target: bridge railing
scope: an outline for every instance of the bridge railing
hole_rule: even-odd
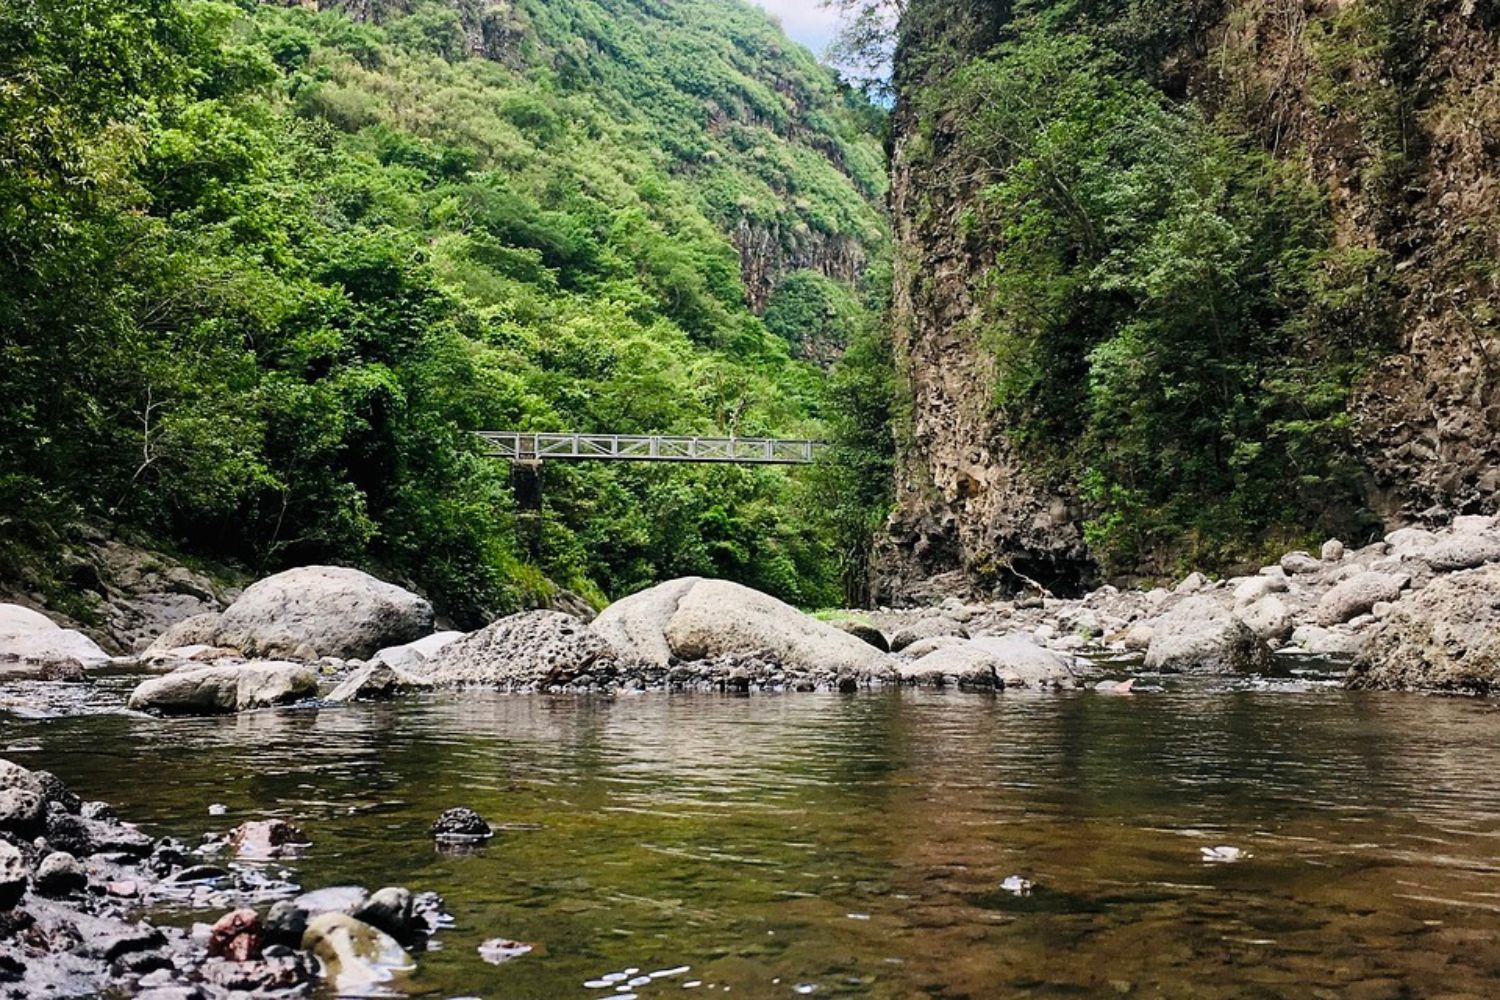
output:
[[[478,435],[486,441],[488,453],[494,457],[517,462],[558,460],[642,461],[788,465],[811,464],[826,445],[822,442],[802,439],[730,438],[653,435],[572,434],[568,433],[487,431]]]

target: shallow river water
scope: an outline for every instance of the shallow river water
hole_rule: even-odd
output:
[[[149,832],[189,840],[247,818],[284,815],[309,832],[316,846],[291,868],[304,886],[397,884],[442,893],[455,920],[403,989],[415,995],[545,999],[628,995],[616,987],[585,987],[608,973],[681,970],[628,990],[639,997],[871,997],[1472,998],[1500,996],[1500,711],[1490,703],[1314,690],[1255,690],[1189,685],[1138,696],[910,693],[733,697],[644,695],[615,700],[466,694],[381,705],[260,713],[216,720],[156,720],[119,714],[24,722],[0,713],[0,753],[28,766],[50,768],[82,794],[107,800]],[[468,804],[503,829],[487,847],[465,856],[436,853],[426,828],[442,809]],[[535,953],[492,967],[475,950],[495,936],[537,943]],[[1203,848],[1237,848],[1237,860],[1205,861]],[[1005,888],[1012,875],[1032,883],[1029,895]],[[210,803],[227,804],[228,816],[209,817]]]

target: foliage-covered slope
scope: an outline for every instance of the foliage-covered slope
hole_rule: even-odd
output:
[[[1226,0],[1022,0],[1006,5],[915,1],[905,11],[894,191],[904,262],[897,281],[898,338],[919,399],[903,487],[903,548],[930,554],[922,573],[963,565],[991,582],[1017,582],[1018,575],[1074,586],[1097,566],[1116,573],[1170,574],[1186,565],[1226,565],[1335,533],[1358,539],[1428,510],[1491,509],[1500,489],[1494,466],[1496,227],[1493,58],[1497,43],[1495,5],[1440,1],[1305,5]]]
[[[876,147],[831,79],[757,13],[721,3],[366,4],[326,11],[197,0],[29,0],[0,9],[0,313],[0,508],[13,561],[40,523],[84,515],[129,521],[203,554],[236,557],[262,567],[321,559],[372,564],[422,584],[452,612],[471,619],[546,593],[550,580],[600,598],[689,571],[732,577],[808,603],[834,599],[840,569],[834,536],[804,495],[829,483],[737,468],[546,467],[543,516],[518,514],[506,468],[477,456],[468,430],[486,427],[667,432],[818,433],[824,378],[752,312],[732,235],[774,234],[767,276],[811,266],[845,278],[830,256],[797,257],[806,233],[880,255]],[[854,306],[847,334],[867,323],[859,301],[832,284],[824,292]],[[824,277],[792,275],[796,303]]]

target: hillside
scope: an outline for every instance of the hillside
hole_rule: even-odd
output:
[[[1493,509],[1500,494],[1496,463],[1500,218],[1497,214],[1496,6],[1471,2],[1276,4],[1212,0],[1030,0],[1012,5],[917,3],[908,6],[898,60],[892,202],[898,241],[894,332],[912,399],[897,494],[902,500],[881,571],[887,593],[937,572],[962,569],[978,587],[1012,588],[1033,580],[1066,591],[1098,578],[1164,577],[1192,566],[1228,568],[1332,535],[1359,541],[1403,525]]]
[[[541,523],[518,511],[506,468],[477,456],[468,430],[491,428],[821,435],[831,405],[822,363],[868,332],[878,292],[859,281],[884,256],[878,119],[754,8],[714,0],[392,3],[237,5],[199,0],[68,3],[10,5],[0,15],[0,70],[8,100],[0,114],[0,350],[0,389],[13,404],[0,418],[0,571],[14,586],[47,591],[74,522],[126,525],[180,552],[266,569],[321,560],[372,566],[422,587],[449,613],[471,622],[570,587],[596,601],[686,572],[726,576],[810,604],[836,600],[842,567],[831,503],[808,501],[837,471],[798,479],[738,468],[546,467]]]

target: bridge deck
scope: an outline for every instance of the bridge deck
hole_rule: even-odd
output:
[[[514,462],[531,462],[553,460],[580,460],[798,465],[812,464],[826,444],[817,441],[756,438],[720,438],[681,436],[503,432],[486,431],[479,434],[487,443],[489,455]]]

